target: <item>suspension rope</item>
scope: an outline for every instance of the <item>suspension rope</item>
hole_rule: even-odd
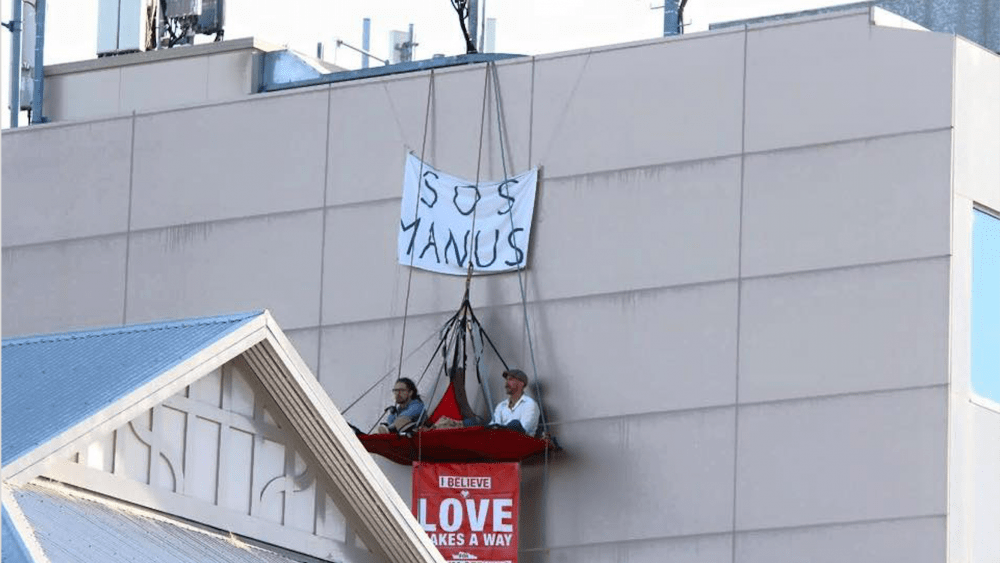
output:
[[[526,304],[526,296],[525,285],[522,278],[522,271],[525,259],[517,264],[518,283],[520,291],[524,323],[529,349],[530,358],[532,366],[532,377],[533,385],[539,407],[543,432],[548,432],[548,424],[543,405],[539,383],[532,336]],[[488,63],[492,70],[494,78],[493,82],[494,86],[497,111],[498,132],[500,139],[500,145],[501,159],[505,184],[509,179],[506,162],[505,147],[503,132],[503,111],[502,98],[499,83],[499,78],[495,63]],[[511,207],[507,213],[510,219],[513,241],[516,248],[516,231],[513,221],[513,208]]]
[[[480,126],[475,185],[477,195],[479,190],[482,159],[482,152],[485,124],[485,114],[490,74],[490,63],[487,63],[484,74],[484,82],[482,100]],[[476,221],[478,210],[478,198],[473,208],[471,228],[472,238],[471,248],[468,257],[469,261],[465,285],[465,292],[464,303],[469,303],[470,286],[471,278],[473,274],[473,264],[475,256],[475,250],[477,246],[477,237],[475,229]]]
[[[543,436],[548,442],[543,451],[544,458],[542,484],[542,492],[543,498],[547,498],[549,485],[550,445],[554,444],[549,437],[549,430],[540,390],[532,336],[527,310],[525,285],[522,279],[522,270],[527,260],[522,260],[517,266],[518,283],[520,291],[524,323],[532,367],[532,379],[541,417]],[[494,83],[497,112],[498,132],[500,139],[501,159],[505,184],[508,180],[503,132],[503,109],[501,91],[499,85],[499,77],[495,63],[490,63],[494,76]],[[510,219],[514,246],[516,247],[516,233],[513,221],[513,206],[507,211]],[[540,534],[544,537],[546,524],[543,517],[538,524]]]
[[[435,73],[432,68],[429,76],[427,96],[419,170],[417,178],[417,184],[418,188],[414,204],[414,221],[416,221],[419,209],[420,195],[426,146],[431,104],[434,93],[434,83]],[[408,316],[408,308],[410,296],[415,253],[411,248],[409,268],[405,298],[399,359],[397,370],[397,379],[402,378],[402,368]]]
[[[416,384],[422,380],[430,366],[432,364],[437,353],[447,340],[448,331],[454,326],[454,321],[458,314],[452,316],[447,323],[448,328],[445,331],[445,333],[439,341],[437,346],[431,355],[430,359],[423,369],[419,378]],[[372,428],[373,430],[386,414],[384,410]]]

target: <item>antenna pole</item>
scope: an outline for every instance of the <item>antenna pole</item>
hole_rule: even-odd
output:
[[[36,0],[35,29],[36,36],[35,49],[34,88],[32,104],[31,122],[34,124],[44,123],[46,120],[43,114],[44,70],[44,56],[45,14],[46,0]]]
[[[480,32],[478,38],[478,50],[480,53],[485,52],[484,47],[486,39],[487,31],[487,25],[488,21],[486,17],[486,0],[482,0],[482,16],[480,19]]]
[[[367,53],[370,52],[370,36],[371,20],[367,17],[363,19],[362,49],[365,53],[362,56],[362,68],[365,69],[369,68],[369,56]]]
[[[468,12],[469,28],[468,28],[472,45],[478,45],[477,36],[478,32],[479,10],[479,0],[468,0]]]
[[[10,127],[15,129],[18,125],[20,106],[20,68],[22,21],[22,0],[13,0],[12,7],[12,16],[8,26],[12,34],[11,39],[10,85]]]
[[[403,62],[409,62],[413,60],[414,46],[415,48],[416,43],[414,43],[414,26],[411,22],[408,27],[408,39],[405,47],[403,50],[402,56]]]
[[[663,7],[664,12],[663,35],[664,37],[683,34],[684,22],[684,10],[688,0],[665,0]]]

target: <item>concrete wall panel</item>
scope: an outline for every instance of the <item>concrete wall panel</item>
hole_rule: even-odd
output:
[[[658,43],[538,59],[535,64],[533,144],[532,161],[543,166],[547,178],[734,154],[740,152],[741,142],[744,43],[743,33],[724,33],[679,41],[664,40]]]
[[[753,529],[946,514],[947,387],[926,389],[749,406],[740,408],[737,481],[737,529]]]
[[[1000,154],[1000,57],[960,37],[955,40],[955,83],[954,87],[955,105],[955,191],[1000,212]]]
[[[675,414],[661,414],[639,417],[604,419],[558,426],[559,438],[568,453],[549,466],[548,501],[545,516],[547,543],[554,546],[572,546],[659,538],[680,535],[719,533],[732,529],[733,452],[733,409],[714,409]]]
[[[331,111],[329,129],[329,171],[326,188],[327,204],[332,205],[401,197],[404,164],[407,151],[412,150],[419,156],[421,148],[429,78],[425,76],[404,75],[398,78],[381,80],[366,84],[351,83],[331,88]]]
[[[125,274],[125,236],[114,236],[13,249],[4,249],[2,282],[3,334],[5,338],[33,334],[121,325]]]
[[[164,229],[133,235],[130,252],[127,321],[131,323],[161,319],[182,318],[265,308],[270,309],[281,326],[286,329],[316,326],[318,321],[322,216],[320,211],[237,221]]]
[[[175,107],[207,101],[209,69],[208,57],[191,57],[161,62],[157,65],[131,65],[122,67],[121,110],[125,112],[144,111]]]
[[[116,68],[71,75],[53,75],[45,77],[44,104],[44,115],[52,121],[69,121],[116,115],[120,115],[121,69]],[[80,100],[87,100],[87,104],[81,104]]]
[[[750,402],[948,383],[949,285],[949,259],[940,259],[750,280],[743,282],[740,333],[740,401]]]
[[[829,19],[751,29],[748,36],[746,90],[746,150],[756,151],[933,128],[946,128],[951,126],[952,37],[948,35],[870,26],[867,13]]]
[[[237,103],[143,116],[137,118],[132,226],[137,229],[153,228],[251,215],[322,207],[323,200],[327,103],[327,92],[320,91],[259,99],[251,103]]]
[[[312,372],[312,374],[318,378],[319,358],[319,338],[320,330],[317,328],[308,328],[286,331],[286,334],[298,353]]]
[[[740,162],[736,158],[679,165],[598,174],[546,181],[537,202],[529,266],[537,284],[536,298],[542,299],[736,278],[738,270],[739,250]]]
[[[735,349],[736,283],[725,283],[677,289],[622,294],[547,304],[529,311],[533,321],[540,378],[549,382],[546,400],[559,408],[552,415],[553,420],[573,420],[690,408],[733,403],[735,396]]]
[[[120,119],[10,133],[3,135],[2,168],[3,201],[2,236],[5,247],[39,242],[122,232],[127,227],[131,136],[131,119]]]
[[[253,53],[248,50],[208,56],[207,85],[206,101],[212,101],[234,99],[249,95],[253,86]]]
[[[948,254],[950,247],[950,226],[949,221],[951,140],[949,131],[889,138],[749,156],[746,162],[744,207],[743,274],[747,276]]]
[[[945,560],[945,517],[935,517],[845,525],[810,527],[739,534],[736,541],[736,563],[799,563],[803,561],[814,563],[877,563],[894,562],[921,563],[939,563]]]
[[[538,551],[519,552],[519,560],[523,563],[662,563],[666,561],[673,563],[732,563],[732,544],[729,536],[703,536],[695,538],[683,538],[620,542],[609,544],[546,548],[544,552]]]

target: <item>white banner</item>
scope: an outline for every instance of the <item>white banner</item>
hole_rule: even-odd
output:
[[[537,180],[537,168],[500,182],[480,183],[477,189],[475,182],[449,175],[428,165],[412,154],[408,154],[405,167],[400,226],[398,237],[398,259],[400,263],[432,271],[446,274],[465,275],[471,259],[474,273],[491,273],[509,271],[526,266]],[[473,234],[473,217],[475,217],[475,230]]]

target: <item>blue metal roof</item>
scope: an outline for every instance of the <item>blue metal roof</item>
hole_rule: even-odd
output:
[[[36,486],[29,485],[12,491],[42,550],[53,563],[68,561],[86,561],[98,563],[183,563],[206,562],[245,563],[293,563],[310,559],[288,555],[256,545],[236,542],[226,535],[180,522],[168,516],[145,509],[106,502],[96,497],[80,496]],[[3,563],[7,563],[5,538]]]
[[[0,544],[2,544],[2,554],[0,554],[0,560],[4,563],[33,563],[33,559],[26,546],[23,539],[10,518],[6,506],[2,506],[2,537],[0,537]]]
[[[3,437],[0,455],[6,465],[84,420],[263,313],[257,312],[75,332],[2,340],[2,417]]]

